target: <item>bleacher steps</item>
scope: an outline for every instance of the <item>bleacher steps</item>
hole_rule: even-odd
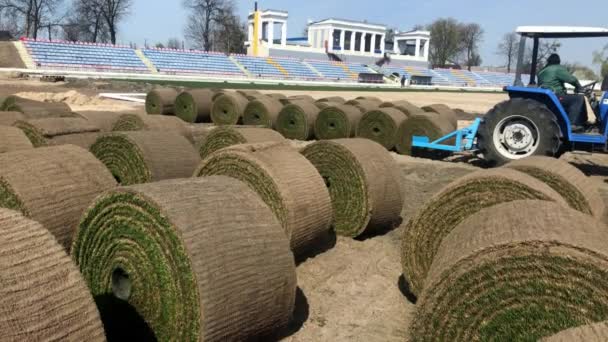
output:
[[[285,76],[289,76],[289,74],[287,70],[283,68],[280,64],[272,59],[273,58],[268,57],[267,59],[267,63],[274,66],[277,70],[278,70]]]
[[[358,79],[358,74],[350,70],[346,64],[342,63],[334,63],[334,64],[339,66],[340,67],[344,70],[346,74],[350,75],[351,79]]]
[[[232,61],[247,77],[252,77],[252,75],[249,70],[239,63],[238,60],[231,55],[227,57],[229,58],[228,59]]]
[[[159,73],[157,69],[154,64],[150,61],[140,49],[135,49],[135,53],[142,61],[150,71],[150,72],[154,74],[158,74]]]
[[[33,60],[24,44],[20,41],[15,41],[14,44],[15,48],[22,60],[27,69],[36,69],[36,66]]]
[[[309,68],[310,69],[321,78],[322,78],[326,77],[316,69],[316,68],[306,61],[302,61],[302,64]]]
[[[457,76],[458,78],[463,79],[468,83],[471,85],[476,86],[477,84],[478,83],[463,72],[465,71],[454,69],[450,72],[452,72],[452,74]]]

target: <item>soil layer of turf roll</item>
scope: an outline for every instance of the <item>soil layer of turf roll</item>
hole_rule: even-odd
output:
[[[193,124],[185,126],[189,132],[190,139],[194,146],[198,146],[202,145],[213,130],[219,127],[225,127],[223,126],[216,126],[213,124]]]
[[[194,89],[192,90],[184,91],[178,95],[175,101],[175,110],[176,116],[186,122],[193,123],[207,123],[211,122],[211,111],[213,103],[213,97],[214,93],[209,89]]]
[[[407,101],[403,100],[399,101],[393,102],[385,102],[380,105],[380,108],[394,108],[399,110],[403,112],[405,115],[410,116],[417,113],[424,112],[422,109],[414,105]]]
[[[534,341],[565,329],[608,319],[608,284],[604,281],[608,275],[608,249],[605,242],[608,238],[605,226],[589,216],[569,208],[545,201],[515,201],[484,209],[464,221],[445,238],[430,269],[427,284],[417,304],[417,311],[410,329],[410,341],[447,340],[478,341]]]
[[[562,160],[546,157],[531,157],[509,163],[504,167],[515,169],[530,175],[542,181],[548,185],[562,196],[570,207],[574,209],[593,216],[599,219],[603,218],[605,206],[602,199],[598,191],[598,185],[577,168],[570,164]]]
[[[426,112],[436,113],[437,114],[452,125],[453,129],[456,129],[458,125],[458,120],[455,113],[451,108],[446,105],[442,104],[435,104],[427,106],[421,108]]]
[[[22,113],[18,112],[12,112],[14,111],[8,112],[0,111],[0,126],[11,126],[17,121],[21,120],[25,120],[25,116]]]
[[[238,93],[226,93],[216,98],[214,101],[211,114],[212,121],[217,125],[235,125],[241,123],[245,110],[249,101],[247,98]]]
[[[264,201],[273,211],[281,223],[290,242],[292,250],[298,255],[305,255],[308,250],[313,247],[318,238],[323,237],[328,231],[332,222],[333,211],[330,196],[323,179],[313,165],[304,157],[295,150],[286,145],[274,143],[263,144],[239,145],[219,151],[203,161],[194,176],[224,175],[243,181],[249,185]]]
[[[99,128],[85,119],[79,118],[47,118],[45,119],[40,119],[24,120],[15,122],[14,127],[21,129],[35,147],[39,147],[48,145],[48,139],[59,136],[71,134],[84,133],[99,132]]]
[[[338,103],[342,104],[346,102],[346,100],[342,97],[337,96],[333,96],[329,97],[322,98],[316,101],[317,102],[327,102]]]
[[[133,131],[146,131],[173,132],[179,134],[191,140],[192,135],[191,132],[188,128],[187,124],[177,117],[171,116],[149,115],[123,114],[116,122],[113,127],[112,131],[128,132]]]
[[[362,234],[393,228],[400,220],[400,216],[403,206],[403,198],[401,193],[400,178],[397,164],[383,146],[366,139],[339,139],[337,140],[317,142],[303,149],[301,153],[315,166],[325,181],[331,197],[334,213],[334,228],[337,234],[352,237],[356,237]]]
[[[171,179],[191,177],[193,172],[200,162],[200,157],[190,142],[184,137],[173,132],[115,132],[101,136],[91,147],[91,152],[106,165],[116,180],[122,185],[132,185]]]
[[[358,96],[360,97],[356,97],[355,100],[359,100],[375,102],[379,105],[383,102],[380,98],[372,96]]]
[[[426,113],[422,112],[420,113],[411,115],[404,121],[400,125],[397,131],[397,136],[398,138],[395,146],[398,153],[404,155],[413,155],[412,142],[414,136],[425,136],[429,138],[429,141],[434,141],[452,132],[453,128],[451,124],[439,116],[433,113]],[[442,143],[447,144],[452,143],[448,140]],[[424,151],[427,153],[432,153],[435,151]]]
[[[303,101],[293,101],[289,104],[284,106],[277,119],[276,128],[284,137],[288,139],[306,141],[314,138],[314,126],[320,111],[320,110],[313,102]]]
[[[276,100],[287,99],[287,96],[283,94],[275,93],[271,94],[267,94],[267,96]]]
[[[303,101],[314,102],[316,101],[312,96],[308,95],[294,95],[296,96],[291,96],[287,98],[291,101]]]
[[[5,341],[105,341],[104,330],[95,304],[82,277],[70,258],[49,231],[38,223],[28,219],[17,212],[0,208],[0,278],[3,284],[0,288],[0,333]]]
[[[402,259],[403,273],[410,286],[411,292],[416,295],[420,295],[425,283],[430,266],[434,259],[440,244],[447,235],[466,218],[485,208],[502,203],[520,200],[534,199],[552,201],[565,205],[564,199],[546,184],[526,174],[510,169],[493,169],[474,173],[453,182],[430,200],[408,223],[405,229],[402,242]]]
[[[86,150],[70,145],[65,145],[12,152],[0,154],[0,207],[16,210],[37,221],[47,228],[66,249],[70,246],[71,240],[81,215],[94,197],[107,190],[117,185],[107,168]]]
[[[246,107],[243,118],[243,123],[246,125],[263,126],[267,128],[275,128],[278,116],[283,107],[280,101],[269,97],[260,97],[251,101],[250,101]]]
[[[266,96],[256,90],[238,90],[235,92],[250,100],[252,100],[260,97],[264,97]]]
[[[357,127],[363,115],[363,113],[356,107],[349,105],[338,105],[331,105],[321,110],[315,122],[315,135],[317,139],[325,140],[334,139],[338,139],[354,137],[356,134]]]
[[[608,341],[608,321],[601,322],[568,329],[551,336],[542,339],[541,342],[603,342]]]
[[[344,103],[347,105],[351,105],[361,109],[359,110],[365,113],[379,108],[379,106],[378,102],[373,101],[363,100],[359,99],[361,100],[351,100]]]
[[[121,113],[102,111],[86,111],[77,113],[79,114],[93,125],[97,127],[102,132],[109,132],[113,131],[114,126],[121,116]]]
[[[50,146],[69,145],[74,145],[82,148],[86,150],[90,150],[90,148],[103,133],[96,132],[92,133],[85,133],[73,134],[58,136],[47,141]]]
[[[366,138],[378,142],[388,150],[392,150],[396,145],[398,138],[397,134],[399,126],[408,118],[400,111],[393,108],[379,108],[365,113],[361,119],[357,128],[357,137]]]
[[[172,88],[159,88],[161,89],[156,89],[149,92],[146,97],[145,107],[148,114],[165,115],[171,115],[175,113],[174,103],[178,95],[178,91]]]
[[[266,205],[245,184],[226,177],[210,177],[197,179],[183,179],[119,188],[98,197],[83,218],[74,242],[72,255],[95,297],[112,296],[126,301],[136,310],[151,329],[157,341],[237,341],[256,340],[283,327],[288,323],[294,308],[296,285],[295,263],[286,239],[279,223]],[[109,319],[120,314],[100,305],[101,314],[107,311]]]
[[[227,147],[243,144],[253,144],[269,142],[282,142],[286,139],[279,133],[270,129],[265,128],[239,127],[224,126],[214,129],[203,142],[198,145],[198,151],[202,160],[208,157],[213,153]]]
[[[317,106],[317,108],[321,109],[321,110],[326,108],[332,106],[342,105],[344,103],[332,102],[315,102],[315,106]]]
[[[28,138],[23,131],[15,127],[4,126],[0,126],[0,153],[12,152],[15,151],[31,149],[34,147],[31,142]]]
[[[74,117],[70,107],[66,104],[61,102],[42,102],[23,98],[16,96],[9,96],[5,101],[2,110],[5,111],[14,111],[24,113],[28,119],[51,117]]]

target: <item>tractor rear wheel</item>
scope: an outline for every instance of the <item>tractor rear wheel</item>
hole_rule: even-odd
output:
[[[560,130],[555,115],[547,106],[540,102],[528,99],[515,98],[496,105],[485,117],[478,131],[478,144],[480,152],[485,160],[492,166],[500,166],[514,160],[522,159],[531,156],[556,156],[559,150],[561,142],[560,137]]]

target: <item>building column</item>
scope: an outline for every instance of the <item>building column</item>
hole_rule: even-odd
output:
[[[426,43],[424,49],[424,58],[428,61],[429,56],[430,44],[430,40],[426,40]]]
[[[373,54],[375,54],[376,38],[376,34],[372,34],[371,40],[370,51]]]
[[[343,52],[345,49],[345,37],[346,33],[344,29],[342,29],[340,35],[340,43],[341,51]]]
[[[420,57],[420,52],[421,40],[417,38],[416,40],[415,51],[415,57]]]
[[[380,46],[381,54],[384,55],[385,53],[386,39],[386,35],[381,35],[381,39]]]
[[[360,51],[361,53],[365,53],[366,37],[366,32],[362,32],[361,38]]]
[[[254,26],[253,24],[249,24],[248,27],[248,40],[249,42],[253,42],[255,40],[254,35]]]
[[[334,45],[334,37],[333,39],[334,34],[334,30],[333,28],[328,30],[328,51],[333,51]]]
[[[399,45],[399,41],[396,37],[394,40],[393,53],[394,51],[394,53],[399,55],[400,54]]]
[[[350,48],[353,53],[356,51],[356,42],[357,32],[355,31],[351,31],[351,43]]]
[[[273,46],[274,42],[274,21],[269,21],[267,25],[268,25],[267,28],[268,31],[267,36],[269,46]]]
[[[287,44],[287,23],[285,20],[281,25],[281,44],[284,48]]]

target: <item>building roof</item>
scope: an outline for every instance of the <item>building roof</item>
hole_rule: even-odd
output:
[[[579,27],[557,26],[522,26],[517,28],[516,32],[524,37],[537,38],[573,38],[596,37],[608,37],[608,28],[594,27]]]
[[[313,22],[309,24],[309,26],[314,25],[333,23],[343,23],[357,25],[365,26],[374,27],[378,29],[382,29],[386,30],[387,27],[385,25],[381,24],[372,23],[364,21],[359,21],[346,19],[336,18],[328,18],[322,20]]]

